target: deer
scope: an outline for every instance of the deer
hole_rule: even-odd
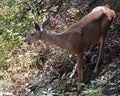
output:
[[[83,52],[87,49],[85,48],[89,48],[97,42],[101,43],[100,44],[98,57],[96,63],[94,70],[94,73],[96,73],[98,69],[99,62],[100,62],[103,50],[104,42],[107,32],[115,17],[115,11],[111,9],[107,6],[98,6],[94,8],[93,7],[92,11],[80,19],[80,20],[69,27],[63,32],[59,33],[51,32],[49,32],[43,28],[48,24],[43,22],[43,25],[41,26],[40,27],[38,23],[35,23],[35,30],[32,31],[32,33],[28,34],[26,37],[25,41],[29,44],[33,43],[36,41],[40,40],[44,40],[62,48],[67,50],[68,51],[73,54],[76,54],[77,58],[77,65],[78,83],[78,90],[82,89],[81,88],[81,84],[80,84],[83,79],[83,72],[82,67],[84,62],[83,57]],[[46,20],[45,22],[47,22]],[[44,25],[45,23],[46,25]]]

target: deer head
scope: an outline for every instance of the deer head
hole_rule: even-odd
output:
[[[35,43],[33,42],[37,41],[41,39],[41,35],[44,31],[44,33],[47,32],[43,29],[48,29],[49,28],[53,30],[56,26],[56,24],[52,24],[52,19],[51,21],[50,17],[49,17],[42,23],[41,28],[38,23],[35,22],[34,25],[35,23],[35,29],[29,34],[27,36],[25,40],[25,42],[27,42],[28,44]]]
[[[35,29],[33,30],[32,31],[30,34],[28,34],[25,40],[25,42],[27,42],[29,44],[33,43],[39,40],[41,36],[41,35],[44,30],[41,28],[40,27],[36,22],[35,24]]]

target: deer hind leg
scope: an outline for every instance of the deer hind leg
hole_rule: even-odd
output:
[[[98,69],[99,62],[100,62],[103,50],[104,42],[105,36],[101,36],[100,41],[99,54],[97,60],[97,62],[94,69],[94,73],[96,73]]]
[[[80,84],[83,78],[82,66],[83,64],[83,54],[79,54],[77,58],[77,67],[78,79],[78,90],[82,89],[81,88],[81,85]]]

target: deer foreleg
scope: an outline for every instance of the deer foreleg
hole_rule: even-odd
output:
[[[83,78],[82,66],[83,64],[83,54],[79,54],[77,60],[77,66],[78,78],[78,90],[82,89],[81,88],[81,85],[80,84]]]

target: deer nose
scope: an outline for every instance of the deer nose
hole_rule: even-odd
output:
[[[27,39],[26,38],[22,41],[27,42]]]
[[[24,43],[25,42],[30,45],[32,43],[30,42],[26,39],[24,39]]]

